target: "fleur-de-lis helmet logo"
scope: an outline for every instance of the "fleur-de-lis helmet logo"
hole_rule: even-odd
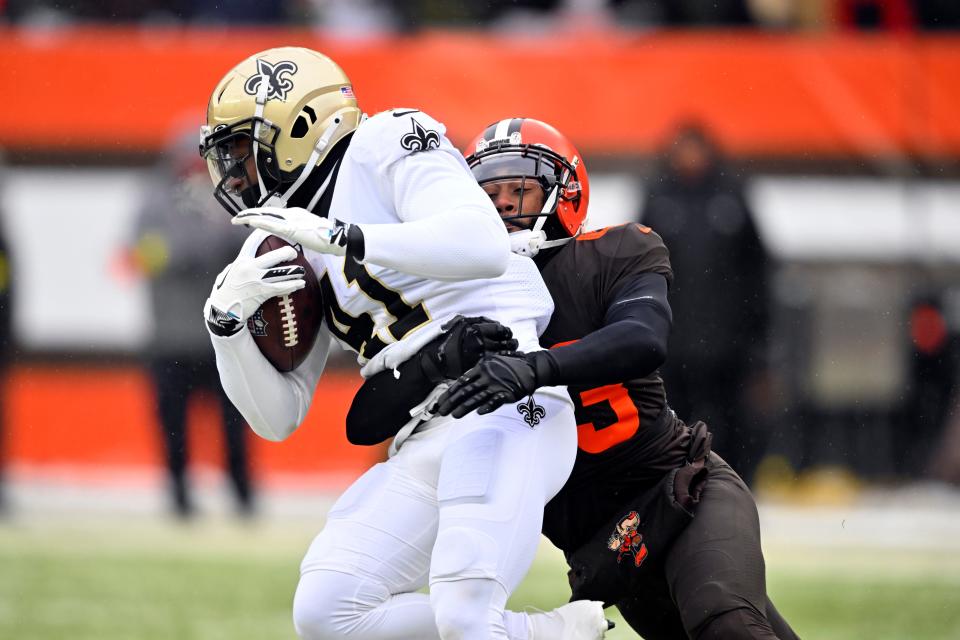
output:
[[[423,151],[440,146],[440,138],[438,132],[431,130],[427,130],[414,119],[410,118],[413,126],[413,131],[402,136],[400,143],[402,147],[414,152]]]
[[[517,409],[520,414],[524,416],[524,421],[532,427],[535,427],[546,415],[545,408],[535,403],[533,395],[530,395],[525,403],[517,405]]]
[[[286,76],[296,73],[298,69],[297,65],[292,61],[281,61],[273,64],[263,59],[257,59],[257,65],[258,73],[248,78],[244,86],[245,92],[250,95],[256,95],[261,83],[265,81],[268,83],[267,100],[277,98],[285,101],[288,93],[294,86],[292,79]]]

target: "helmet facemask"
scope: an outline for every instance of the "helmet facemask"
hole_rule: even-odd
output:
[[[544,206],[549,187],[539,179],[533,177],[521,175],[508,175],[485,180],[480,185],[488,194],[497,206],[501,219],[510,231],[519,230],[527,230],[542,227],[542,219],[549,215],[549,211],[544,211]],[[506,210],[497,203],[503,199],[502,191],[507,191],[509,204]]]
[[[545,232],[544,238],[557,238],[563,227],[555,220],[559,203],[563,200],[576,201],[579,197],[579,190],[575,180],[575,170],[562,156],[541,145],[499,143],[495,142],[467,158],[468,163],[475,177],[480,185],[501,181],[514,180],[522,182],[516,216],[500,216],[506,224],[538,234]],[[543,190],[544,198],[543,206],[538,213],[524,212],[524,199],[527,195],[528,184],[532,181]]]
[[[285,184],[292,182],[292,176],[279,170],[276,158],[275,144],[280,132],[279,128],[257,117],[240,121],[229,126],[221,126],[211,133],[208,127],[203,127],[200,151],[206,161],[215,186],[214,193],[216,198],[232,216],[247,208],[262,206],[281,192]]]

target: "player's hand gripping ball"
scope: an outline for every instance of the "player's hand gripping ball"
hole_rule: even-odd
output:
[[[303,267],[306,286],[292,293],[268,299],[247,320],[248,328],[261,352],[279,372],[292,371],[306,359],[316,341],[323,319],[322,293],[315,274],[299,246],[295,246],[297,253],[295,259],[277,266],[299,265]],[[266,237],[256,251],[257,256],[290,244],[284,240],[273,235]]]

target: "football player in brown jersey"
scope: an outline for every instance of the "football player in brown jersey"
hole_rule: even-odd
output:
[[[554,128],[537,120],[512,118],[489,125],[469,147],[467,162],[510,230],[514,252],[533,257],[555,302],[555,310],[540,343],[548,350],[529,353],[487,353],[477,359],[476,340],[464,341],[463,323],[456,324],[464,355],[451,359],[451,345],[440,337],[398,368],[368,379],[355,398],[348,417],[348,436],[358,444],[372,444],[394,435],[410,415],[415,423],[420,412],[461,417],[475,410],[483,414],[511,402],[535,429],[537,408],[531,393],[543,385],[567,385],[576,408],[579,448],[574,469],[564,489],[546,505],[542,531],[567,557],[573,599],[596,599],[617,607],[630,625],[647,640],[694,638],[798,638],[768,598],[756,503],[742,479],[710,447],[710,435],[705,424],[686,425],[670,410],[658,368],[665,360],[672,316],[667,296],[672,277],[668,250],[654,230],[634,223],[584,233],[590,186],[582,158],[570,142]],[[491,332],[490,323],[473,319],[478,325]]]

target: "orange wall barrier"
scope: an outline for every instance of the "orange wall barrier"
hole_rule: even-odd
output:
[[[418,106],[447,123],[452,140],[461,145],[486,124],[511,114],[537,117],[555,123],[585,149],[625,154],[651,153],[678,121],[695,118],[706,122],[733,153],[781,156],[803,154],[843,156],[960,156],[960,82],[960,37],[875,35],[845,36],[696,33],[634,34],[619,32],[509,40],[492,34],[436,33],[359,42],[336,40],[308,31],[263,30],[228,31],[81,28],[38,32],[0,28],[0,82],[8,99],[0,101],[0,146],[51,151],[146,151],[160,147],[173,124],[182,122],[184,113],[199,117],[212,87],[227,69],[245,56],[268,47],[286,44],[310,46],[332,55],[351,76],[362,107],[370,113],[396,106]]]
[[[115,467],[158,467],[163,465],[162,440],[154,412],[153,392],[147,375],[137,367],[96,368],[35,366],[14,368],[7,380],[5,392],[4,459],[13,465],[87,467],[91,469]],[[344,421],[351,400],[361,381],[358,375],[329,371],[322,380],[305,423],[288,440],[276,444],[251,435],[251,459],[259,475],[303,473],[354,476],[383,456],[381,449],[349,445],[344,434]],[[217,405],[210,399],[193,404],[189,410],[191,461],[222,466],[221,430]]]

